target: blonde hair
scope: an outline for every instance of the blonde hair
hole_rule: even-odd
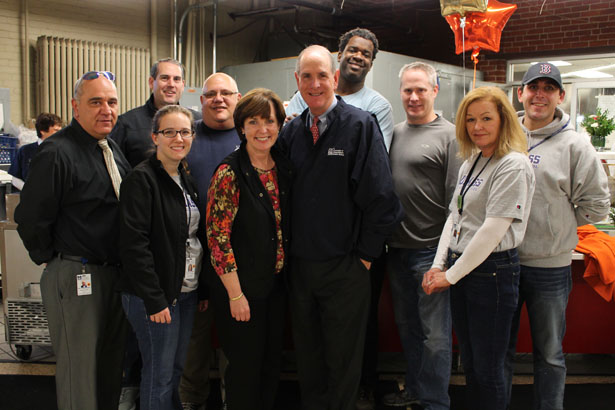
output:
[[[456,127],[456,136],[459,146],[459,156],[464,159],[468,159],[480,149],[473,143],[467,131],[466,124],[466,117],[469,106],[476,101],[485,100],[494,103],[497,108],[500,119],[500,128],[497,145],[494,155],[496,159],[500,158],[512,151],[516,151],[522,153],[527,154],[527,138],[521,127],[516,113],[506,94],[497,87],[488,86],[476,88],[468,93],[461,102],[458,109],[455,123]]]

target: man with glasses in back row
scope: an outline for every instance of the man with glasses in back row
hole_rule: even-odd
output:
[[[212,175],[220,162],[239,147],[240,140],[234,125],[233,113],[241,95],[234,79],[225,73],[214,73],[204,81],[201,98],[203,119],[195,122],[195,135],[190,153],[186,157],[191,174],[197,184],[198,192],[202,193],[198,200],[205,210],[207,199],[207,193]],[[212,359],[211,332],[213,315],[211,311],[202,301],[195,316],[186,362],[180,385],[180,395],[184,410],[205,410],[210,391],[209,374]],[[208,262],[202,264],[202,274],[217,278],[212,269],[208,253],[203,258]],[[220,374],[223,384],[223,372],[221,368]]]
[[[46,311],[51,340],[56,358],[56,391],[58,408],[64,410],[116,410],[119,398],[125,335],[127,326],[116,285],[120,275],[118,241],[119,205],[119,186],[130,167],[117,145],[106,138],[116,124],[118,102],[114,73],[93,71],[83,75],[76,83],[72,101],[73,119],[69,125],[41,144],[38,154],[32,161],[28,181],[21,194],[21,201],[15,212],[18,231],[33,262],[46,265],[41,278],[41,292]]]

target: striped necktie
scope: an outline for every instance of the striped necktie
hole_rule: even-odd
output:
[[[98,141],[98,144],[101,148],[103,152],[103,155],[107,170],[110,176],[115,193],[119,201],[120,191],[120,185],[122,179],[114,159],[113,153],[109,146],[106,138],[105,138]]]

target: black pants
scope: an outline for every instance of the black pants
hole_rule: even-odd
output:
[[[366,330],[361,379],[360,385],[376,391],[378,384],[378,375],[377,371],[378,365],[379,341],[379,324],[378,319],[379,307],[379,303],[386,270],[386,255],[383,250],[382,256],[373,261],[370,270],[371,287],[370,298],[370,305]]]
[[[250,308],[250,320],[246,322],[237,321],[231,316],[228,295],[220,280],[214,281],[211,291],[211,301],[213,305],[215,322],[222,348],[228,360],[228,364],[225,375],[226,401],[229,410],[272,410],[275,403],[281,365],[284,323],[286,308],[286,293],[281,279],[277,278],[273,289],[266,298],[256,299],[246,295]]]
[[[210,380],[209,375],[211,366],[213,359],[213,352],[211,338],[213,319],[213,309],[208,309],[204,312],[197,311],[195,314],[193,328],[188,348],[186,361],[180,383],[179,390],[182,402],[196,403],[200,405],[207,402],[210,392]]]
[[[301,388],[302,406],[303,410],[354,410],[360,378],[366,326],[370,300],[370,274],[355,254],[350,255],[323,262],[310,261],[293,257],[289,281],[290,287],[290,304],[292,316],[294,340],[296,351],[299,383]]]

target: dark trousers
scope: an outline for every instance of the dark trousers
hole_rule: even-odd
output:
[[[366,330],[361,378],[360,385],[376,391],[378,384],[378,375],[377,371],[378,365],[379,339],[379,325],[378,321],[379,303],[386,270],[386,253],[383,251],[382,255],[373,262],[370,269],[370,280],[371,284],[370,301],[370,305]]]
[[[123,312],[119,293],[114,290],[120,275],[119,269],[115,267],[85,264],[85,273],[91,275],[92,295],[77,296],[77,274],[81,274],[83,265],[79,262],[62,259],[55,257],[46,267],[41,278],[41,292],[47,316],[52,345],[56,356],[56,383],[57,405],[59,410],[117,410],[121,387],[124,346],[128,325]]]
[[[477,410],[505,410],[507,406],[507,390],[505,372],[505,360],[509,342],[512,322],[519,298],[519,260],[516,249],[493,253],[478,267],[451,287],[451,306],[453,326],[458,339],[461,358],[466,378],[468,407]],[[451,266],[459,255],[449,252],[449,266]]]
[[[183,374],[181,378],[179,390],[182,402],[186,402],[200,404],[206,403],[210,392],[210,381],[209,376],[213,354],[211,338],[211,333],[213,321],[213,309],[208,308],[205,312],[196,311],[189,344],[187,356]]]
[[[281,360],[286,303],[286,294],[281,278],[277,278],[274,287],[266,298],[252,298],[244,293],[250,308],[250,320],[246,322],[236,321],[231,315],[228,295],[220,280],[214,281],[211,290],[211,299],[217,331],[222,348],[228,360],[225,376],[226,402],[229,410],[270,410],[274,407],[281,367]]]
[[[357,391],[359,385],[367,319],[370,300],[370,274],[356,255],[350,254],[342,257],[322,262],[311,261],[294,257],[292,261],[290,279],[290,303],[297,360],[298,376],[301,392],[303,410],[350,410],[355,408]]]

